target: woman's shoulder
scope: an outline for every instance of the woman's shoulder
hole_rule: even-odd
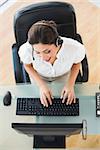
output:
[[[61,37],[61,39],[62,39],[64,44],[70,46],[82,46],[84,44],[82,44],[76,40],[71,38],[65,37]]]
[[[25,49],[23,48],[27,49],[25,48],[31,49],[33,47],[31,45],[28,41],[24,43],[20,46],[19,50],[20,49]]]
[[[29,43],[28,40],[27,42],[21,45],[18,52],[19,56],[23,62],[23,59],[27,60],[25,59],[29,57],[32,55],[32,47]]]
[[[33,59],[32,58],[32,46],[28,43],[30,42],[25,42],[27,43],[22,44],[19,49],[18,53],[21,61],[22,62],[25,64],[29,64],[32,63]]]
[[[19,51],[19,53],[27,53],[25,54],[32,52],[32,46],[31,45],[28,41],[26,42],[20,46]]]
[[[80,55],[84,56],[86,51],[84,45],[79,42],[76,40],[70,38],[62,37],[61,37],[63,40],[62,51],[64,55],[63,57],[65,57],[69,55],[69,57],[72,56],[74,57],[75,55],[75,57],[79,55],[82,56]]]

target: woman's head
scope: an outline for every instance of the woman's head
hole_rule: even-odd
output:
[[[32,25],[28,33],[28,40],[29,42],[32,46],[37,55],[42,58],[42,59],[51,63],[55,60],[57,52],[58,52],[59,48],[62,43],[59,42],[59,38],[61,40],[59,37],[57,30],[57,27],[54,21],[49,21],[41,20],[43,21],[39,21]]]
[[[38,44],[38,43],[47,44],[55,44],[56,46],[56,41],[59,36],[57,31],[57,27],[55,22],[53,21],[49,21],[41,20],[43,21],[39,21],[33,24],[29,30],[28,35],[28,40],[31,45]]]

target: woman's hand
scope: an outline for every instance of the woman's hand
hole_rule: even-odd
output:
[[[62,103],[66,103],[67,105],[73,103],[74,102],[75,104],[76,100],[74,91],[74,87],[70,87],[64,86],[64,88],[62,90],[61,95]]]
[[[69,81],[67,81],[67,82],[63,89],[61,93],[61,97],[63,100],[62,101],[63,103],[66,102],[66,104],[71,104],[73,101],[75,104],[76,101],[74,89],[75,82],[80,68],[80,63],[76,63],[78,64],[73,64],[70,72]]]
[[[45,85],[42,85],[40,88],[40,98],[41,102],[44,106],[48,107],[49,104],[52,105],[52,101],[53,97],[51,90]]]

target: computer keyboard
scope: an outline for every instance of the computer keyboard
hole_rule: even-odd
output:
[[[79,116],[79,100],[80,99],[76,98],[76,103],[72,103],[71,105],[67,105],[64,103],[61,102],[63,101],[59,98],[54,98],[52,101],[52,105],[47,106],[49,107],[44,107],[41,103],[39,98],[17,98],[17,102],[16,115],[29,115],[44,116]]]

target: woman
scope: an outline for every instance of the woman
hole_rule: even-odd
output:
[[[77,41],[73,39],[64,37],[60,37],[57,31],[57,27],[54,21],[47,21],[43,20],[37,22],[30,27],[28,34],[28,38],[27,42],[22,45],[19,50],[19,54],[20,58],[24,65],[25,69],[29,75],[32,82],[35,81],[39,87],[40,91],[40,98],[41,102],[44,106],[48,107],[49,103],[51,106],[53,97],[51,89],[47,86],[46,82],[50,81],[54,82],[53,81],[57,80],[58,82],[62,79],[65,83],[65,84],[62,90],[61,95],[62,103],[71,104],[73,101],[75,104],[75,98],[74,85],[79,71],[80,65],[80,63],[83,59],[85,55],[85,49],[83,45]]]

